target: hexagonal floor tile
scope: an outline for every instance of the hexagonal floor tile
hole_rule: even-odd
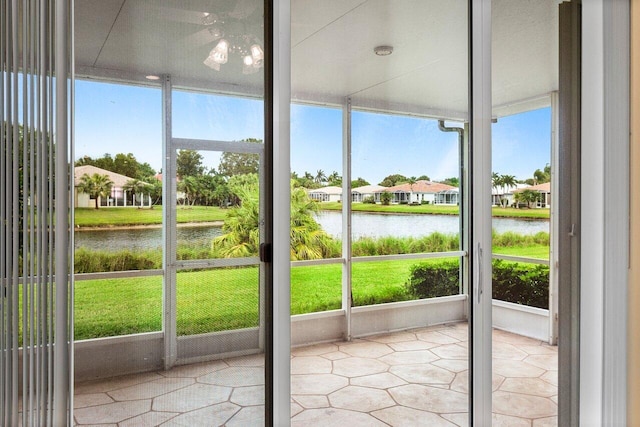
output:
[[[291,374],[304,374],[327,373],[331,373],[332,367],[331,361],[319,356],[304,356],[300,357],[294,357],[291,361]]]
[[[468,411],[468,395],[446,389],[414,384],[390,388],[389,392],[396,401],[401,405],[421,410],[438,413],[447,413],[464,412]]]
[[[291,423],[291,427],[315,427],[338,426],[361,427],[388,427],[388,425],[378,420],[372,416],[364,413],[333,408],[325,408],[323,409],[310,409],[302,412],[292,418]]]
[[[340,351],[355,357],[377,358],[392,353],[393,351],[390,347],[385,344],[370,342],[359,342],[355,343],[348,343],[339,345]]]
[[[558,393],[557,387],[550,384],[542,379],[536,378],[506,378],[502,385],[500,386],[500,390],[509,392],[513,392],[543,397],[550,397]]]
[[[230,398],[230,402],[234,403],[241,406],[245,406],[264,405],[265,401],[265,388],[262,384],[258,386],[254,386],[240,387],[234,388]]]
[[[389,365],[398,365],[421,364],[428,364],[440,358],[429,350],[417,350],[415,351],[409,351],[395,352],[377,359]]]
[[[329,400],[332,406],[336,408],[345,409],[362,412],[369,412],[396,405],[394,401],[386,391],[382,390],[356,386],[348,386],[329,395]]]
[[[256,367],[229,367],[197,378],[199,382],[230,387],[236,387],[256,385],[264,385],[264,368]]]
[[[346,377],[330,374],[315,374],[311,375],[291,375],[291,395],[304,394],[310,394],[314,395],[323,394],[328,394],[348,385],[349,381]]]
[[[351,384],[354,385],[383,389],[394,387],[407,384],[407,382],[397,376],[387,372],[376,374],[368,375],[351,379]]]
[[[133,400],[153,398],[195,383],[195,380],[191,378],[164,378],[160,379],[108,392],[108,393],[114,400],[119,401]]]
[[[151,410],[151,399],[133,401],[117,402],[99,406],[78,409],[74,411],[75,418],[79,424],[100,424],[117,423],[142,414]]]
[[[239,412],[242,408],[229,402],[225,402],[220,404],[209,406],[205,408],[182,414],[161,425],[164,427],[181,427],[204,426],[221,426],[231,419],[235,414]]]
[[[394,427],[416,427],[420,426],[441,427],[456,427],[457,425],[433,413],[400,406],[395,406],[393,407],[384,409],[373,412],[371,414],[382,421]]]
[[[389,369],[388,365],[378,360],[355,357],[344,359],[333,361],[333,373],[339,375],[350,377],[357,377],[385,372]]]
[[[547,398],[500,391],[493,392],[493,412],[500,414],[532,419],[537,418],[557,416],[557,405]]]
[[[230,396],[233,389],[229,387],[225,387],[207,384],[194,384],[185,388],[165,394],[154,399],[152,407],[154,411],[177,412],[185,412],[190,411],[226,401]]]
[[[394,366],[390,368],[390,372],[410,383],[427,384],[449,384],[453,381],[455,374],[449,371],[430,364],[422,364],[418,365],[408,365]]]

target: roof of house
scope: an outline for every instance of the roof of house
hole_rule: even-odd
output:
[[[442,191],[449,190],[457,188],[446,184],[434,182],[423,180],[418,180],[412,185],[408,183],[404,183],[381,190],[375,192],[381,192],[386,191],[392,193],[396,192],[417,193],[436,193]]]
[[[103,169],[95,166],[89,165],[85,165],[81,166],[74,167],[75,186],[78,186],[78,184],[84,174],[91,176],[95,174],[103,175],[107,175],[113,183],[114,187],[123,187],[127,182],[136,179],[130,177]]]
[[[321,193],[333,195],[338,195],[342,194],[342,188],[337,186],[328,186],[326,187],[319,188],[317,189],[309,190],[309,193]]]
[[[522,188],[519,188],[513,192],[521,192],[524,190],[530,190],[539,192],[544,193],[550,193],[551,191],[550,184],[552,183],[548,182],[547,183],[537,184],[539,185],[530,186]]]
[[[355,187],[357,188],[352,188],[352,192],[355,192],[363,194],[372,193],[380,191],[387,189],[388,188],[380,185],[364,185],[366,186]]]

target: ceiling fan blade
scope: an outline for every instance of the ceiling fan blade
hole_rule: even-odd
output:
[[[199,11],[194,11],[182,9],[161,6],[159,9],[159,16],[161,19],[186,23],[194,24],[203,25],[203,20],[207,15],[207,13]]]
[[[205,28],[192,34],[184,38],[181,43],[184,46],[188,48],[193,48],[203,46],[203,45],[212,43],[220,38],[212,35],[208,28]]]

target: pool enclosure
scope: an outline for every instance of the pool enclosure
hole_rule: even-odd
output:
[[[491,425],[492,329],[497,328],[557,345],[562,327],[560,388],[561,421],[575,417],[576,348],[575,279],[562,282],[558,264],[574,269],[578,240],[562,232],[579,210],[579,183],[569,174],[578,157],[576,107],[580,26],[576,2],[541,1],[341,0],[317,2],[236,0],[210,1],[79,0],[42,5],[28,0],[3,3],[3,27],[25,35],[2,46],[3,65],[5,132],[14,131],[11,148],[2,151],[4,185],[18,201],[17,172],[18,126],[25,126],[25,163],[55,179],[55,188],[34,171],[22,214],[51,222],[14,222],[2,228],[3,238],[20,240],[18,227],[30,236],[24,248],[3,243],[3,273],[2,340],[0,351],[5,372],[0,395],[9,409],[21,399],[23,409],[1,412],[5,423],[37,424],[44,417],[54,425],[66,422],[73,381],[113,377],[245,355],[264,355],[264,366],[234,366],[237,376],[264,376],[264,419],[283,426],[290,420],[290,348],[467,320],[469,385],[464,399],[471,424]],[[341,181],[341,195],[352,194],[353,181],[376,169],[399,173],[410,156],[432,156],[449,165],[460,187],[434,192],[432,204],[458,206],[456,238],[448,248],[363,255],[354,248],[352,198],[341,197],[341,233],[331,255],[305,256],[293,250],[296,187],[291,185],[292,153],[304,152],[314,160],[333,155]],[[161,209],[161,245],[145,251],[150,262],[141,267],[74,273],[72,260],[99,258],[103,253],[75,249],[73,231],[81,233],[77,215],[88,214],[62,201],[73,195],[75,177],[65,170],[80,157],[109,151],[116,143],[100,137],[121,127],[124,142],[133,137],[142,142],[133,154],[141,160],[151,151],[160,165],[158,204],[139,206],[139,217]],[[491,122],[543,107],[550,112],[551,197],[565,197],[566,204],[551,203],[549,260],[492,254]],[[374,305],[364,296],[367,282],[381,286],[417,263],[443,263],[453,269],[457,281],[454,291],[425,298],[394,298]],[[492,259],[549,267],[548,304],[543,309],[492,299]],[[235,232],[227,215],[221,235],[203,243],[182,236],[179,230],[196,222],[199,205],[234,213]],[[394,132],[409,125],[442,139],[442,154],[393,139]],[[320,294],[304,294],[301,283],[321,283],[335,300],[324,309],[304,309],[291,317],[292,298],[321,299]],[[303,113],[324,117],[316,132],[327,132],[326,140],[305,142],[296,137]],[[198,178],[236,189],[223,195],[193,190]],[[116,120],[118,108],[134,118],[139,127],[128,128]],[[113,104],[113,117],[92,112],[98,103]],[[388,152],[371,145],[377,133],[388,139]],[[3,220],[19,209],[3,198]],[[37,255],[54,263],[46,271],[36,264]],[[70,278],[68,287],[54,284],[54,276]],[[197,171],[189,175],[187,157],[196,159]],[[54,364],[56,384],[45,384]],[[55,225],[55,242],[43,229]],[[53,416],[42,409],[55,402]],[[18,252],[25,255],[17,274]],[[68,84],[52,76],[69,75]],[[125,208],[109,205],[101,211]]]

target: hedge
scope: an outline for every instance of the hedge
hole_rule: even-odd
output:
[[[548,309],[549,273],[549,266],[504,261],[500,260],[492,260],[492,275],[493,299],[505,301],[539,308]],[[410,271],[410,277],[406,284],[408,292],[416,298],[430,298],[442,296],[454,295],[459,293],[459,261],[444,261],[418,264],[413,266]]]

